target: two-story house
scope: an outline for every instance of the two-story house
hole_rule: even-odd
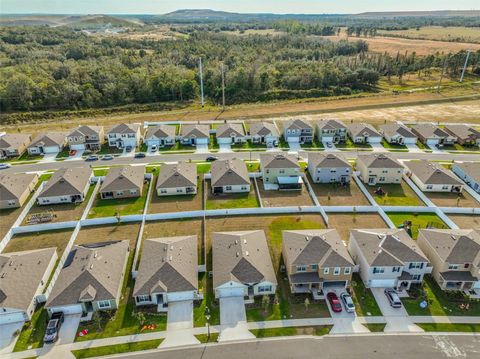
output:
[[[360,177],[363,182],[369,185],[392,184],[399,184],[401,183],[404,170],[402,164],[388,154],[379,153],[363,155],[357,156],[356,168],[360,173]]]
[[[347,138],[347,128],[345,124],[339,120],[333,119],[320,120],[322,121],[317,122],[316,127],[316,135],[320,142],[328,142],[336,144],[345,142]]]
[[[285,153],[274,154],[270,153],[262,153],[260,156],[260,164],[263,182],[265,190],[298,190],[302,188],[303,178],[297,158],[293,155]]]
[[[70,133],[67,137],[67,141],[68,145],[71,150],[82,150],[99,151],[104,141],[104,130],[103,126],[90,126],[82,125],[77,128]]]
[[[312,143],[313,141],[314,131],[312,126],[306,121],[302,119],[292,119],[284,122],[283,126],[284,130],[283,132],[284,138],[287,142],[292,143],[301,143],[299,144]]]
[[[129,148],[134,149],[140,144],[141,140],[141,128],[140,124],[131,124],[123,123],[121,124],[115,125],[108,130],[107,135],[108,143],[110,147],[115,147],[121,149]]]
[[[323,152],[312,152],[308,154],[308,170],[313,182],[318,183],[343,183],[341,184],[349,183],[352,175],[352,167],[343,155]]]

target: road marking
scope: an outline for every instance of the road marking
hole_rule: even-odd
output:
[[[459,348],[454,344],[452,340],[445,336],[435,336],[434,334],[433,338],[435,343],[435,348],[440,351],[448,358],[464,358],[466,357],[466,353]]]

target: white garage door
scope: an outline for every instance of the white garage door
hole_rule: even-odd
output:
[[[395,287],[395,280],[393,279],[378,279],[374,280],[371,280],[370,283],[370,287],[375,288]]]
[[[51,313],[62,312],[66,315],[71,314],[77,314],[82,313],[82,306],[80,305],[73,305],[71,306],[66,306],[50,308]]]
[[[368,143],[380,143],[382,139],[382,137],[369,137],[368,139]]]
[[[322,142],[333,142],[333,136],[322,136]]]
[[[427,139],[427,145],[436,145],[440,142],[439,141],[438,139]]]
[[[19,322],[24,322],[26,319],[23,312],[13,312],[11,313],[5,313],[0,315],[0,324],[7,324]]]
[[[200,138],[196,140],[196,143],[199,144],[208,144],[208,139],[206,138]]]
[[[194,299],[194,295],[193,292],[178,292],[176,293],[171,293],[167,294],[167,298],[168,302],[179,301],[183,301],[192,300]]]
[[[74,144],[69,146],[71,150],[83,150],[85,149],[85,145],[83,144]]]
[[[224,137],[220,138],[217,138],[217,142],[220,144],[230,144],[232,143],[232,139],[228,137]]]
[[[44,147],[44,153],[54,153],[59,152],[59,148],[56,146],[46,146],[48,147]]]
[[[220,297],[239,297],[237,296],[243,297],[244,293],[244,289],[242,288],[223,288],[218,290],[219,296]]]

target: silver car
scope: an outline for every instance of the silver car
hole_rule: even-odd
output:
[[[353,301],[351,297],[348,293],[345,292],[341,294],[340,297],[347,312],[351,313],[355,312],[355,306]]]
[[[394,308],[401,308],[402,306],[401,300],[400,299],[397,293],[394,289],[390,288],[388,288],[384,290],[384,292],[386,296],[389,301],[390,305]]]

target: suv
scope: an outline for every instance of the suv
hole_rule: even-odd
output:
[[[96,161],[100,158],[96,155],[90,155],[84,160],[88,162],[95,161]]]
[[[394,289],[388,288],[384,290],[384,292],[385,294],[390,303],[390,305],[394,308],[401,308],[402,306],[401,300],[400,299],[397,293]]]
[[[44,337],[44,343],[54,343],[58,338],[58,334],[61,326],[64,320],[64,316],[63,312],[58,312],[53,314],[48,322],[46,330]]]
[[[341,294],[340,297],[344,305],[347,312],[351,313],[355,312],[355,306],[353,301],[351,297],[348,293],[345,292]]]

